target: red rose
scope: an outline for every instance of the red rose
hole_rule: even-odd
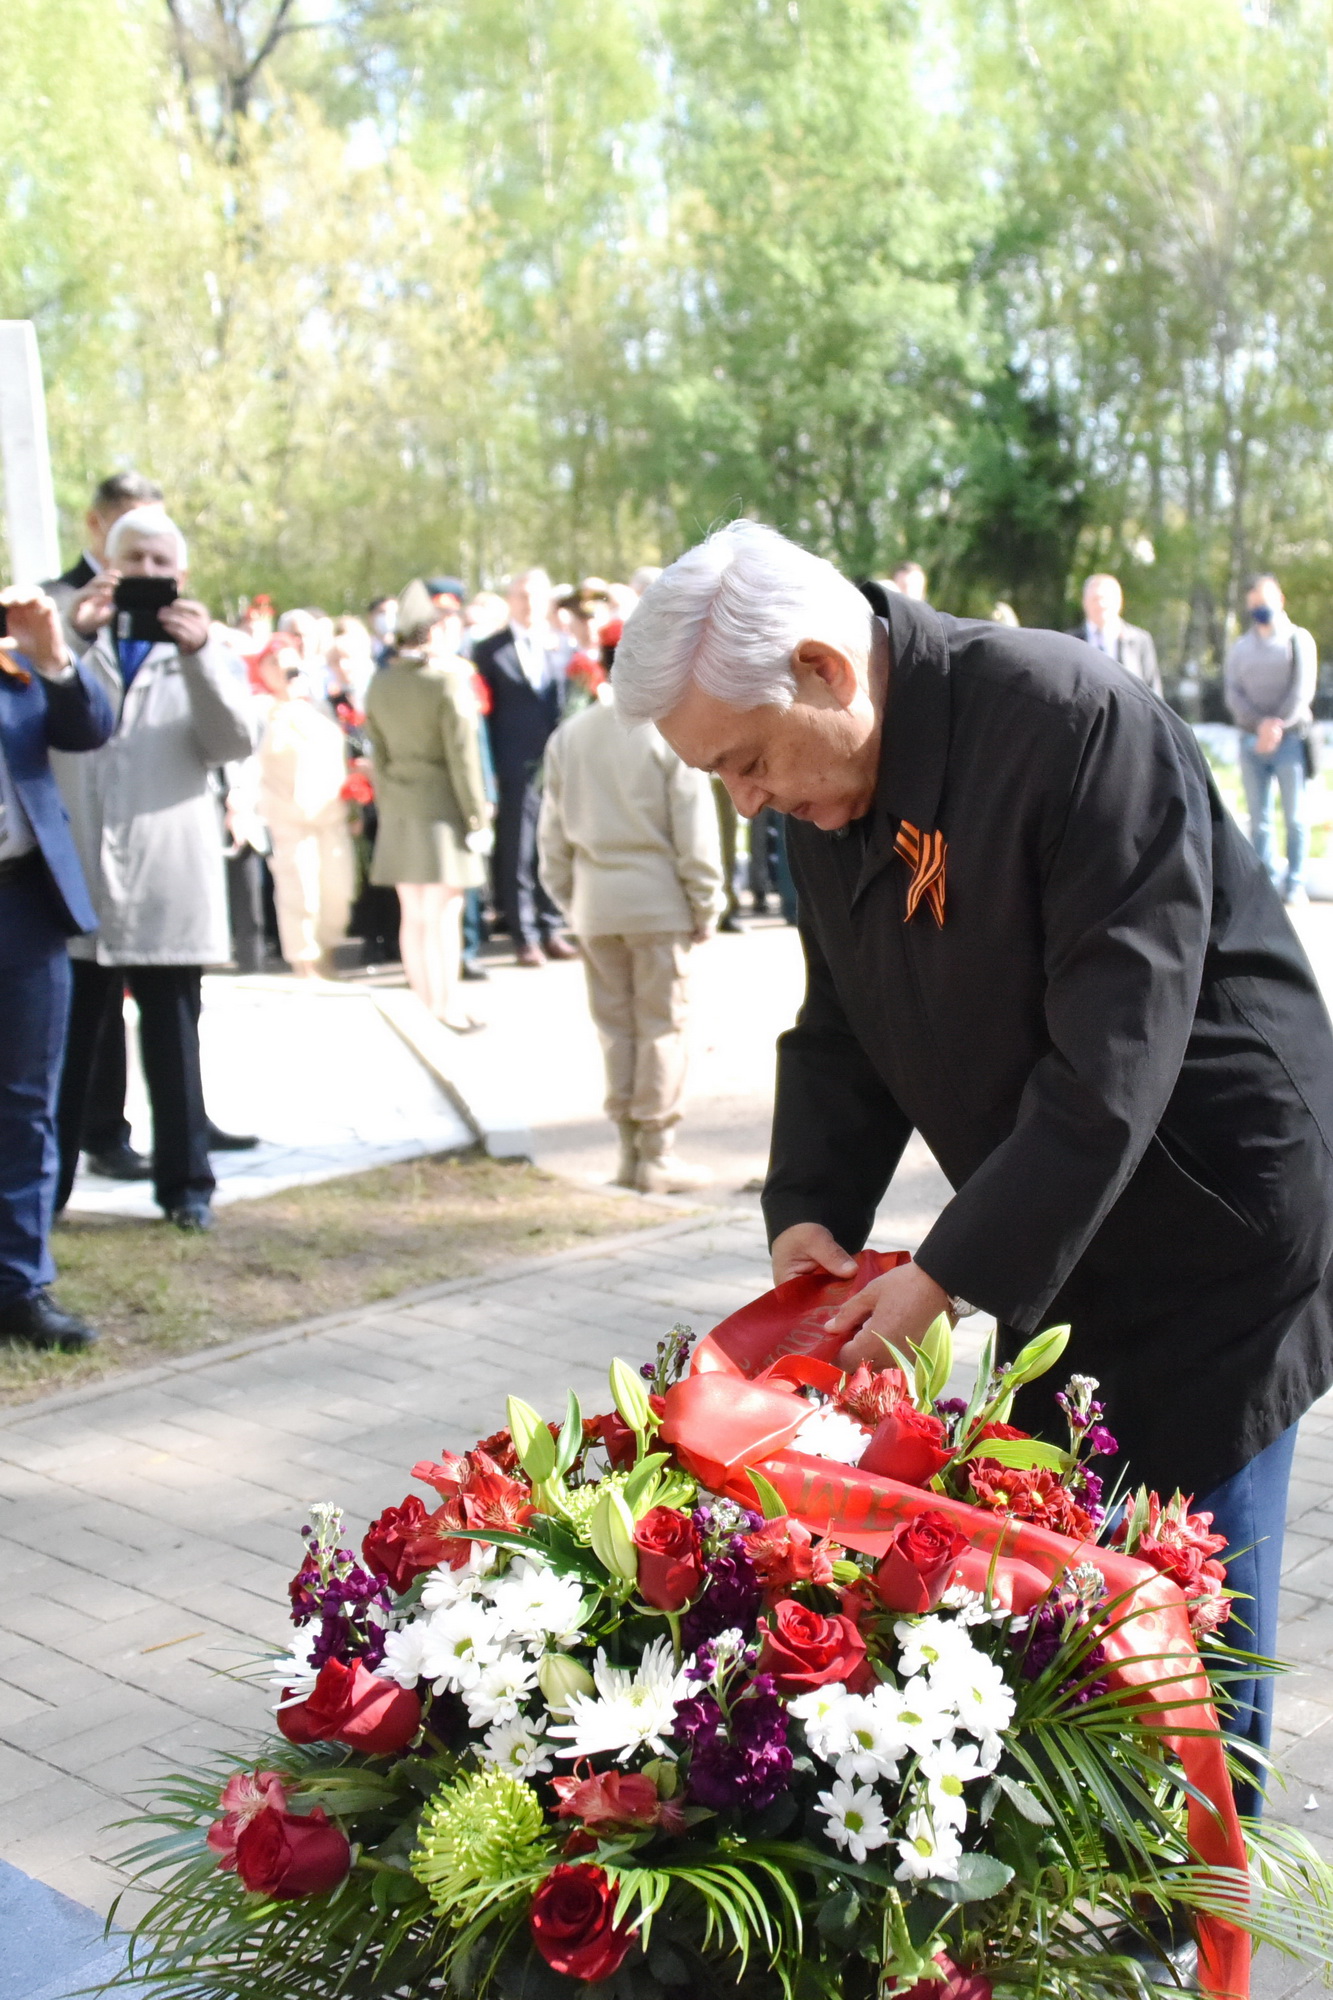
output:
[[[323,1893],[335,1887],[349,1871],[351,1857],[349,1844],[341,1829],[329,1822],[322,1807],[303,1817],[269,1807],[259,1812],[240,1830],[235,1843],[234,1868],[247,1890],[283,1900]]]
[[[593,1983],[609,1978],[622,1964],[634,1940],[630,1928],[614,1926],[612,1916],[617,1895],[600,1866],[558,1864],[538,1888],[528,1919],[536,1948],[554,1971],[568,1977]]]
[[[785,1516],[764,1522],[761,1528],[742,1537],[744,1546],[766,1591],[781,1592],[802,1581],[827,1586],[833,1582],[832,1561],[842,1553],[841,1547],[825,1539],[816,1543],[809,1527],[794,1517]]]
[[[665,1613],[679,1611],[699,1593],[704,1577],[703,1553],[698,1530],[690,1517],[675,1509],[660,1505],[648,1511],[637,1524],[633,1536],[638,1553],[638,1590],[644,1602]]]
[[[394,1594],[402,1594],[430,1564],[423,1564],[411,1554],[411,1541],[428,1520],[428,1511],[419,1496],[408,1495],[399,1507],[388,1507],[371,1526],[363,1539],[361,1550],[366,1566],[372,1573],[385,1578]]]
[[[958,1556],[967,1545],[967,1540],[942,1513],[927,1511],[896,1528],[883,1558],[875,1570],[875,1587],[884,1606],[891,1611],[913,1614],[926,1613],[938,1604],[946,1588]]]
[[[856,1692],[869,1675],[865,1644],[852,1619],[841,1613],[826,1617],[790,1598],[778,1602],[765,1628],[757,1671],[773,1675],[777,1693],[790,1698],[833,1682],[842,1682]]]
[[[981,1428],[972,1444],[992,1440],[1008,1440],[1013,1441],[1030,1439],[1031,1434],[1006,1423],[998,1422],[991,1422]]]
[[[278,1709],[277,1718],[280,1731],[291,1742],[338,1741],[371,1756],[402,1753],[420,1728],[421,1708],[417,1694],[370,1672],[360,1660],[349,1665],[333,1658],[322,1667],[311,1693],[302,1702]]]
[[[861,1468],[906,1484],[925,1487],[953,1456],[942,1420],[932,1414],[920,1412],[904,1401],[880,1423],[859,1462]]]

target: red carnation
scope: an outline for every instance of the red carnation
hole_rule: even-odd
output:
[[[312,1691],[302,1702],[279,1708],[277,1718],[281,1733],[291,1742],[338,1741],[369,1756],[400,1754],[420,1728],[421,1708],[417,1694],[370,1672],[359,1659],[350,1665],[331,1658],[321,1669]]]
[[[874,1372],[863,1362],[846,1380],[835,1400],[838,1409],[873,1430],[904,1401],[910,1401],[910,1388],[906,1374],[896,1366]]]
[[[616,1893],[600,1866],[558,1864],[538,1888],[528,1919],[536,1948],[554,1971],[570,1978],[593,1983],[609,1978],[622,1964],[634,1940],[630,1928],[613,1924]]]
[[[790,1698],[834,1682],[842,1683],[857,1692],[870,1678],[865,1643],[851,1618],[842,1613],[826,1617],[790,1598],[777,1603],[763,1632],[758,1672],[772,1674],[777,1693]]]
[[[842,1554],[841,1546],[824,1539],[816,1542],[809,1528],[795,1517],[783,1516],[765,1522],[761,1528],[742,1537],[743,1545],[766,1592],[782,1592],[801,1581],[828,1587],[833,1581],[833,1560]]]
[[[638,1554],[638,1591],[644,1602],[662,1612],[680,1611],[696,1597],[704,1580],[704,1557],[698,1530],[690,1516],[670,1507],[659,1506],[649,1510],[635,1526],[634,1541]]]
[[[917,1410],[904,1401],[880,1423],[859,1463],[862,1469],[911,1485],[923,1487],[948,1463],[952,1455],[944,1423],[934,1415]]]
[[[385,1577],[394,1595],[400,1595],[408,1589],[417,1576],[434,1565],[420,1561],[411,1554],[412,1541],[429,1519],[425,1505],[418,1496],[408,1495],[400,1506],[387,1508],[368,1530],[361,1545],[363,1559],[371,1573]]]
[[[925,1613],[940,1603],[958,1557],[968,1542],[947,1517],[936,1511],[927,1511],[897,1527],[875,1572],[875,1588],[884,1606],[891,1611],[913,1614]]]

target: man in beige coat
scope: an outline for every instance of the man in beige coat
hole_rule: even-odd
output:
[[[603,1045],[607,1078],[606,1114],[617,1124],[621,1143],[617,1183],[650,1193],[687,1192],[709,1177],[673,1159],[687,1066],[686,1023],[690,950],[710,935],[725,905],[716,814],[707,777],[685,766],[651,725],[627,731],[616,718],[612,689],[605,687],[594,704],[561,724],[547,746],[539,838],[540,873],[550,895],[564,910],[584,957],[590,1008]]]

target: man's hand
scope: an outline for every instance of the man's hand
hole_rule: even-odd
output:
[[[159,621],[175,643],[181,654],[197,654],[207,644],[210,633],[210,620],[206,606],[196,601],[178,597],[174,602],[163,607],[159,614]]]
[[[891,1342],[905,1353],[922,1338],[937,1316],[948,1311],[949,1295],[915,1263],[907,1263],[885,1273],[849,1300],[828,1322],[828,1332],[854,1334],[838,1357],[840,1366],[849,1370],[864,1362],[875,1368],[893,1365],[885,1342]]]
[[[1256,734],[1256,752],[1261,755],[1269,755],[1276,751],[1283,739],[1285,727],[1282,721],[1275,717],[1267,717],[1260,721]]]
[[[114,613],[114,591],[120,579],[117,570],[104,569],[79,591],[70,606],[69,619],[75,630],[86,638],[93,638],[99,630],[110,622]]]
[[[815,1272],[824,1272],[835,1277],[846,1278],[856,1274],[856,1261],[838,1243],[822,1224],[802,1223],[790,1226],[773,1241],[771,1255],[774,1284],[780,1284],[791,1278]]]
[[[715,928],[712,923],[696,925],[690,935],[690,940],[693,945],[700,945],[706,943],[714,936]]]
[[[39,588],[12,587],[0,593],[0,602],[4,607],[11,650],[19,650],[45,678],[55,677],[64,673],[70,664],[70,655],[65,641],[58,608],[53,600]]]

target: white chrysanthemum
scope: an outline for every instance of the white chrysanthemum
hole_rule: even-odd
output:
[[[552,1726],[550,1736],[571,1739],[557,1754],[561,1759],[616,1754],[623,1764],[637,1750],[647,1745],[658,1755],[668,1755],[667,1741],[677,1704],[690,1690],[687,1662],[677,1671],[669,1638],[662,1637],[646,1647],[637,1670],[611,1667],[600,1648],[593,1669],[595,1696],[575,1696],[570,1705],[570,1721]]]
[[[918,1618],[905,1618],[895,1621],[894,1632],[901,1649],[899,1664],[901,1673],[908,1678],[953,1661],[965,1661],[976,1651],[965,1627],[958,1620],[929,1615]]]
[[[508,1771],[516,1778],[526,1779],[551,1770],[553,1761],[550,1746],[523,1716],[494,1724],[482,1739],[481,1754],[485,1760]]]
[[[897,1778],[901,1761],[908,1747],[894,1715],[896,1700],[893,1689],[883,1687],[866,1696],[850,1696],[830,1720],[827,1739],[839,1779],[873,1782]]]
[[[457,1570],[442,1563],[424,1577],[421,1599],[422,1607],[429,1611],[452,1608],[455,1604],[473,1597],[485,1587],[495,1556],[494,1546],[470,1543],[467,1562]]]
[[[814,1411],[801,1425],[790,1443],[792,1449],[848,1464],[857,1464],[867,1448],[872,1433],[851,1418],[827,1405]]]
[[[413,1689],[426,1674],[423,1658],[427,1641],[428,1621],[419,1619],[391,1631],[386,1637],[384,1655],[376,1672],[380,1677],[394,1680],[404,1688]]]
[[[461,1693],[476,1683],[483,1668],[498,1659],[503,1639],[491,1608],[479,1600],[465,1599],[447,1608],[434,1611],[426,1622],[422,1658],[422,1673],[433,1681],[437,1693],[448,1690]]]
[[[961,1832],[967,1821],[967,1806],[963,1791],[966,1784],[986,1774],[977,1746],[973,1743],[941,1743],[919,1761],[920,1775],[927,1783],[930,1813],[936,1827],[952,1827]]]
[[[980,1741],[1000,1735],[1012,1721],[1016,1703],[998,1664],[978,1651],[965,1660],[943,1662],[931,1673],[931,1683],[955,1710],[961,1727]]]
[[[490,1594],[497,1616],[511,1636],[541,1648],[549,1639],[564,1647],[576,1643],[588,1614],[578,1578],[559,1575],[549,1567],[524,1558],[496,1583]]]
[[[1003,1624],[1010,1614],[997,1603],[987,1600],[984,1595],[961,1584],[951,1584],[940,1599],[940,1608],[955,1611],[964,1625],[978,1625],[988,1623]]]
[[[917,1756],[925,1755],[941,1741],[952,1737],[957,1723],[951,1702],[951,1693],[936,1685],[932,1677],[914,1675],[901,1689],[881,1688],[890,1723],[907,1749]]]
[[[512,1720],[537,1684],[536,1665],[518,1652],[506,1651],[497,1659],[482,1668],[476,1681],[464,1690],[463,1697],[468,1710],[470,1724],[475,1729]]]
[[[836,1846],[848,1852],[857,1864],[864,1863],[870,1851],[888,1843],[890,1832],[882,1801],[870,1786],[854,1785],[839,1778],[828,1791],[819,1794],[816,1809],[825,1817],[827,1834]]]
[[[833,1682],[816,1688],[787,1703],[788,1713],[803,1723],[807,1743],[814,1754],[827,1762],[833,1762],[835,1753],[830,1746],[841,1733],[840,1715],[845,1706],[860,1699],[849,1695],[844,1684]]]
[[[905,1837],[896,1843],[901,1862],[895,1870],[896,1879],[903,1882],[933,1879],[957,1880],[961,1851],[961,1845],[953,1828],[933,1824],[929,1811],[917,1810],[908,1817]]]
[[[291,1705],[291,1701],[305,1698],[313,1688],[319,1671],[311,1662],[311,1655],[320,1635],[320,1626],[315,1622],[294,1632],[291,1653],[272,1660],[268,1678],[271,1685],[290,1692],[290,1700],[284,1705]]]

